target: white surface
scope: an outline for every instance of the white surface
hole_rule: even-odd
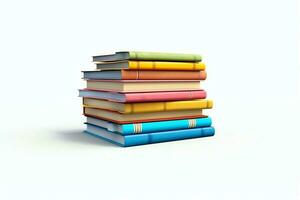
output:
[[[300,180],[299,143],[300,139],[299,118],[299,26],[298,6],[296,1],[249,0],[245,1],[230,0],[226,1],[116,1],[0,1],[0,54],[1,80],[0,191],[0,199],[123,199],[201,199],[212,200],[283,199],[288,200],[300,199]],[[215,100],[215,107],[210,113],[217,131],[216,137],[128,148],[119,148],[87,135],[81,135],[83,119],[77,89],[83,87],[80,71],[90,66],[91,56],[100,53],[109,53],[119,50],[138,50],[201,53],[208,67],[208,79],[204,86],[210,97]]]

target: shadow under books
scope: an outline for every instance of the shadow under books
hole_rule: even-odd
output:
[[[73,130],[62,130],[56,131],[56,134],[59,139],[68,142],[78,143],[90,145],[105,146],[112,146],[114,145],[110,143],[93,136],[84,132],[80,129],[75,129]]]

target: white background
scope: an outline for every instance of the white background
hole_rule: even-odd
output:
[[[0,185],[0,199],[114,199],[202,199],[211,200],[228,199],[232,200],[263,199],[300,199],[300,122],[299,35],[299,10],[297,1],[287,0],[251,0],[164,1],[160,0],[144,1],[66,1],[0,0],[0,52],[1,84]],[[84,128],[80,99],[76,90],[84,86],[80,71],[91,67],[91,56],[122,50],[135,50],[198,53],[202,54],[207,65],[208,78],[203,86],[208,92],[209,97],[215,101],[215,108],[207,113],[212,116],[216,132],[215,137],[126,148],[120,148],[81,133]]]

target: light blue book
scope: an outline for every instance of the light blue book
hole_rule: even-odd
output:
[[[83,77],[84,79],[97,80],[102,79],[117,80],[121,80],[122,78],[122,74],[120,70],[105,71],[101,71],[97,70],[99,71],[83,71]]]
[[[169,131],[157,132],[142,134],[122,135],[114,133],[100,127],[91,124],[87,124],[87,128],[85,132],[92,135],[96,136],[110,142],[124,147],[140,145],[155,143],[171,141],[196,138],[204,137],[213,136],[216,130],[212,127],[197,128]]]
[[[87,117],[87,123],[90,124],[94,125],[99,126],[109,131],[117,133],[123,135],[137,134],[142,133],[146,133],[162,131],[167,131],[194,128],[207,127],[211,126],[212,122],[211,118],[210,117],[200,118],[191,119],[175,120],[161,121],[155,122],[149,122],[134,124],[118,124],[99,119],[98,119],[91,117]]]

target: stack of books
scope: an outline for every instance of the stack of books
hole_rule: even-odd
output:
[[[212,108],[213,104],[212,100],[206,99],[206,91],[200,89],[200,82],[206,79],[205,65],[200,55],[189,54],[147,52],[137,52],[129,51],[127,52],[116,52],[115,54],[107,55],[93,56],[93,61],[96,65],[96,69],[91,71],[83,71],[83,77],[87,83],[86,88],[79,91],[79,96],[83,98],[83,107],[84,115],[87,117],[86,122],[87,127],[85,132],[96,136],[108,141],[124,147],[154,143],[211,136],[213,136],[215,131],[211,125],[212,121],[210,117],[203,115],[202,110]]]

